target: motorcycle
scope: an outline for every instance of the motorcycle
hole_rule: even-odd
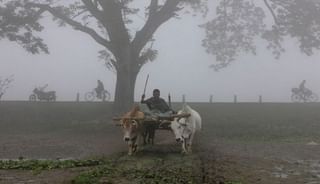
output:
[[[30,101],[36,101],[37,99],[41,101],[56,101],[56,92],[54,91],[50,91],[46,92],[40,89],[36,88],[33,90],[33,94],[30,95],[29,98]]]

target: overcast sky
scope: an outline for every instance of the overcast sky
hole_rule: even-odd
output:
[[[215,57],[207,54],[201,44],[201,40],[204,36],[204,32],[196,26],[203,23],[200,18],[194,18],[188,16],[178,20],[172,20],[163,25],[156,33],[155,38],[154,48],[159,50],[159,55],[155,61],[144,66],[137,79],[135,94],[136,100],[140,99],[147,74],[150,75],[146,96],[150,96],[153,88],[159,88],[163,97],[167,98],[167,94],[171,93],[173,101],[181,101],[182,94],[186,94],[187,101],[208,101],[211,93],[214,97],[215,102],[233,102],[233,95],[238,94],[238,101],[249,102],[258,101],[258,96],[263,95],[263,101],[274,102],[290,102],[291,88],[298,86],[303,79],[307,80],[306,87],[312,89],[315,93],[320,94],[320,70],[319,53],[311,57],[301,54],[294,40],[287,40],[285,47],[287,51],[279,60],[274,59],[270,52],[266,50],[264,45],[259,45],[258,56],[243,55],[228,67],[217,72],[208,67],[215,61]],[[56,90],[58,101],[74,101],[77,93],[79,91],[82,101],[84,93],[93,89],[96,85],[97,78],[105,83],[105,88],[111,92],[113,99],[116,78],[115,74],[104,67],[104,63],[98,59],[97,52],[103,48],[94,41],[87,35],[67,27],[59,27],[50,21],[46,21],[46,29],[41,34],[50,48],[50,54],[31,55],[15,43],[4,40],[0,41],[1,56],[0,67],[0,77],[14,75],[14,81],[3,97],[3,100],[27,100],[33,89],[38,86],[49,85],[46,90]]]

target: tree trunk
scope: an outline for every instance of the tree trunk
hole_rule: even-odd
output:
[[[115,93],[115,98],[113,106],[113,113],[116,115],[120,115],[125,112],[129,111],[132,106],[134,102],[134,96],[135,84],[138,72],[132,71],[132,67],[128,67],[122,66],[124,67],[119,68],[117,72],[117,77]]]

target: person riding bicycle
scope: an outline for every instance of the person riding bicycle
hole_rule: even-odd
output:
[[[301,92],[304,92],[306,88],[305,87],[306,80],[304,80],[300,83],[299,88]]]
[[[304,101],[305,99],[306,101],[306,98],[308,90],[305,86],[306,80],[304,80],[300,83],[299,87],[300,93],[301,91],[301,95]]]
[[[97,80],[97,88],[96,86],[95,90],[97,94],[97,98],[101,98],[102,96],[102,92],[104,91],[104,87],[103,83],[99,80]]]
[[[147,115],[149,114],[155,116],[169,117],[170,115],[174,113],[174,112],[165,101],[164,99],[160,97],[160,90],[158,89],[154,89],[153,92],[153,96],[149,98],[146,100],[144,100],[145,96],[144,94],[142,95],[141,100],[141,104],[146,104],[148,108],[144,110]]]

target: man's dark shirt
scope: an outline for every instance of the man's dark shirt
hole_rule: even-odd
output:
[[[170,110],[170,108],[167,104],[164,99],[160,98],[157,98],[157,99],[153,97],[150,98],[146,100],[140,102],[143,103],[147,104],[147,106],[148,106],[150,110],[158,110],[162,113],[166,112]]]

